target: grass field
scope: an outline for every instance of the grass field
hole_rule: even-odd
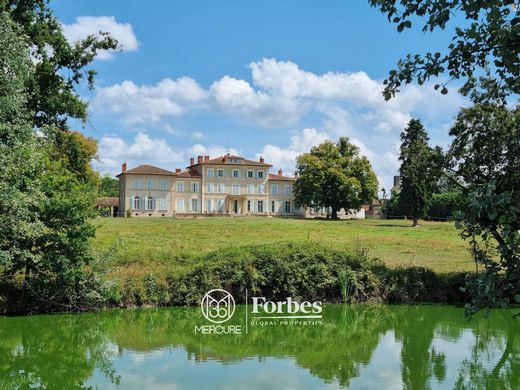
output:
[[[224,247],[285,241],[297,242],[312,241],[336,249],[351,249],[358,243],[369,249],[370,256],[378,258],[389,266],[424,266],[438,272],[465,271],[473,270],[474,266],[470,259],[467,243],[461,240],[452,223],[442,222],[422,222],[419,228],[410,228],[411,221],[389,220],[332,221],[267,218],[213,218],[177,219],[127,218],[99,219],[94,222],[99,227],[94,243],[95,249],[100,250],[116,249],[114,264],[137,265],[151,266],[155,263],[162,263],[170,261],[173,255],[183,253],[197,253],[210,251]]]

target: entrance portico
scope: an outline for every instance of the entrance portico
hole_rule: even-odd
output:
[[[246,200],[246,196],[244,195],[229,195],[225,198],[227,199],[226,204],[227,202],[227,212],[231,214],[244,214],[244,210],[246,210],[245,204]]]

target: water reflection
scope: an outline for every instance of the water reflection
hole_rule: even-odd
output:
[[[513,319],[511,311],[495,311],[489,319],[478,317],[469,321],[463,318],[461,309],[442,306],[347,306],[331,305],[325,307],[323,326],[281,326],[249,327],[248,335],[196,335],[193,326],[205,323],[198,308],[176,308],[127,311],[118,310],[78,315],[63,315],[5,318],[0,319],[0,389],[36,387],[53,389],[98,388],[170,388],[174,385],[184,388],[264,388],[268,386],[292,388],[325,388],[329,387],[430,389],[443,388],[520,388],[520,321]],[[234,319],[244,318],[244,307],[238,307]]]

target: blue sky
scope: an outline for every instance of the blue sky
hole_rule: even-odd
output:
[[[70,124],[99,140],[100,160],[96,165],[100,170],[115,174],[125,160],[130,167],[147,162],[170,170],[186,166],[191,156],[207,153],[213,157],[229,151],[255,159],[262,155],[277,168],[291,173],[294,169],[294,157],[318,143],[344,135],[349,136],[371,160],[382,186],[391,187],[391,177],[398,169],[396,150],[400,132],[411,117],[420,117],[429,131],[433,142],[445,146],[448,142],[447,132],[458,107],[464,103],[453,87],[447,97],[432,91],[431,85],[406,87],[398,98],[388,103],[381,98],[382,80],[404,54],[443,49],[450,42],[450,30],[424,35],[418,26],[399,35],[385,17],[363,0],[317,2],[313,1],[129,1],[55,0],[50,3],[71,41],[101,30],[111,32],[122,44],[122,52],[101,54],[93,65],[99,72],[94,92],[83,87],[79,90],[90,103],[90,119],[87,125],[75,122]]]

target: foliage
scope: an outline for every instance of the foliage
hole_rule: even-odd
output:
[[[98,196],[101,197],[119,197],[119,181],[107,174],[103,176],[99,179]]]
[[[461,109],[449,134],[454,137],[450,151],[453,170],[458,178],[467,200],[467,204],[457,216],[459,226],[463,238],[471,240],[475,260],[484,265],[485,273],[468,278],[468,286],[473,298],[467,309],[470,314],[480,309],[506,305],[513,301],[520,301],[520,127],[520,105],[508,107],[505,103],[504,95],[495,87],[496,83],[488,78],[483,78],[479,82],[471,81],[477,86],[470,89],[473,106]],[[496,255],[487,249],[491,244]]]
[[[462,210],[465,205],[465,198],[461,191],[451,192],[439,193],[433,194],[431,200],[430,205],[428,211],[428,216],[433,218],[446,219],[450,219],[454,216],[456,212]]]
[[[455,26],[454,35],[446,53],[439,52],[413,55],[409,54],[398,62],[398,69],[390,71],[389,76],[385,81],[384,97],[388,100],[398,92],[402,84],[408,84],[415,80],[420,84],[447,72],[450,80],[470,78],[480,70],[485,69],[490,61],[493,65],[500,87],[506,94],[520,94],[520,65],[519,60],[520,18],[518,2],[514,0],[495,0],[489,1],[471,0],[467,1],[457,0],[436,0],[432,1],[412,0],[369,0],[371,5],[387,15],[389,21],[396,24],[399,32],[412,27],[412,21],[424,20],[422,32],[431,32],[437,29],[445,29],[452,19],[468,20],[467,26]],[[434,86],[444,94],[448,92],[445,84]]]
[[[210,289],[221,288],[233,294],[238,303],[243,303],[246,288],[252,295],[265,297],[272,300],[282,300],[289,296],[299,300],[319,300],[327,302],[349,301],[354,302],[408,302],[427,301],[431,302],[460,301],[464,299],[459,289],[463,284],[463,274],[442,275],[421,267],[403,267],[391,270],[380,262],[369,257],[366,250],[334,250],[312,242],[299,244],[283,242],[271,245],[253,245],[231,248],[225,248],[191,258],[184,254],[168,261],[178,266],[138,277],[132,274],[127,277],[117,277],[117,282],[111,284],[107,297],[118,297],[116,304],[128,306],[148,304],[157,305],[198,305],[203,295]],[[116,285],[119,292],[113,292]]]
[[[21,15],[9,7],[12,12],[1,12],[0,17],[0,115],[0,294],[13,307],[26,307],[27,311],[72,310],[96,303],[99,298],[92,289],[94,283],[84,269],[93,259],[89,244],[95,230],[89,223],[96,194],[89,162],[96,145],[77,133],[67,133],[56,128],[52,120],[40,128],[38,133],[34,132],[35,120],[32,102],[34,95],[34,83],[40,81],[41,71],[30,56],[29,47],[30,41],[23,26],[16,22]],[[45,107],[45,96],[37,94],[41,110]],[[59,144],[49,135],[62,136],[67,140]],[[53,105],[60,100],[60,94],[52,97]],[[31,24],[31,29],[44,27]],[[48,115],[45,111],[39,111],[38,115]],[[24,7],[34,3],[23,2]],[[56,113],[49,112],[47,119]],[[33,15],[39,19],[43,15]]]
[[[69,43],[63,33],[61,24],[48,6],[48,0],[0,0],[0,10],[8,15],[20,28],[20,33],[27,37],[28,45],[31,50],[31,56],[34,61],[34,75],[28,85],[28,94],[27,111],[33,113],[32,123],[37,127],[42,127],[46,125],[56,125],[46,128],[50,131],[59,131],[67,128],[67,118],[75,118],[85,121],[87,117],[87,103],[82,100],[75,88],[86,79],[89,87],[93,87],[95,73],[94,69],[86,69],[93,60],[99,50],[112,50],[118,47],[117,41],[104,32],[100,32],[99,36],[92,35],[75,43]]]
[[[383,207],[384,209],[384,213],[388,218],[397,217],[401,217],[406,216],[406,212],[403,206],[399,200],[399,192],[392,191],[390,199],[387,201]]]
[[[362,204],[370,202],[376,197],[378,185],[376,176],[372,169],[371,164],[365,156],[360,156],[358,147],[349,142],[348,137],[341,137],[337,144],[327,141],[311,149],[310,153],[304,153],[297,158],[297,169],[298,177],[294,186],[295,203],[299,207],[332,208],[332,218],[337,218],[338,210],[358,209]]]
[[[429,138],[420,120],[416,119],[411,119],[407,127],[401,134],[401,151],[399,159],[401,162],[400,172],[401,178],[401,188],[399,196],[399,202],[400,206],[406,215],[413,218],[413,226],[418,226],[418,219],[425,216],[428,210],[432,194],[435,190],[438,179],[441,173],[443,161],[443,154],[439,147],[431,148],[428,144]]]

